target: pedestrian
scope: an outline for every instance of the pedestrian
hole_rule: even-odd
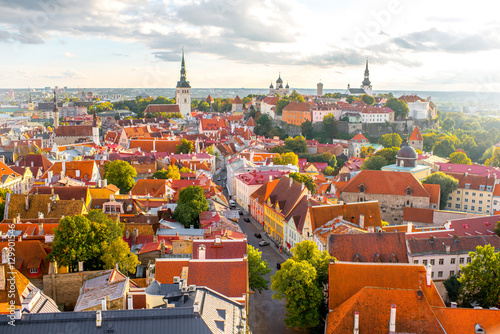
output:
[[[281,268],[281,264],[279,263],[277,263],[277,269],[280,270]]]
[[[282,246],[279,247],[280,255],[282,252]]]

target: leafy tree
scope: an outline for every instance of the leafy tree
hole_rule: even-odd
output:
[[[362,101],[369,105],[373,105],[375,103],[375,99],[371,96],[366,94],[364,95],[362,95],[361,98]]]
[[[190,173],[192,172],[189,168],[185,167],[183,167],[178,171],[181,173]]]
[[[275,273],[271,278],[272,283],[271,287],[275,292],[272,299],[286,299],[286,315],[285,324],[290,327],[306,330],[322,326],[322,320],[326,315],[326,300],[323,293],[328,279],[328,264],[330,260],[329,254],[325,251],[320,253],[315,243],[311,241],[304,241],[297,244],[292,250],[293,257],[282,264],[281,269]]]
[[[287,165],[289,164],[297,166],[298,164],[298,157],[295,153],[291,152],[287,152],[280,155],[279,154],[274,157],[273,162],[276,165]]]
[[[500,298],[500,253],[495,253],[495,248],[488,244],[483,247],[478,245],[475,252],[470,252],[471,262],[465,266],[461,266],[461,275],[458,279],[461,285],[460,290],[461,299],[465,305],[471,305],[477,303],[483,308],[494,307],[498,307]]]
[[[338,132],[337,125],[338,123],[333,114],[329,114],[325,115],[322,122],[323,128],[324,133],[325,133],[327,138],[331,140],[332,139],[336,136]]]
[[[210,106],[208,102],[204,101],[200,101],[197,107],[198,110],[204,112],[206,112],[210,110]]]
[[[154,180],[155,179],[165,179],[180,180],[180,171],[178,167],[173,164],[168,166],[166,170],[164,169],[156,171],[153,175]]]
[[[311,176],[302,174],[295,172],[289,173],[289,177],[295,180],[296,181],[304,184],[310,192],[312,194],[315,192],[316,186]]]
[[[400,135],[397,133],[390,133],[392,134],[387,134],[380,137],[379,140],[379,144],[380,144],[386,148],[399,147],[400,147],[402,143],[402,139]]]
[[[93,269],[100,266],[90,262],[95,258],[99,259],[102,253],[102,243],[105,242],[107,230],[106,225],[102,223],[92,222],[82,215],[70,216],[62,218],[54,232],[54,238],[51,247],[51,251],[49,255],[50,261],[57,261],[58,265],[63,266],[68,266],[71,272],[78,268],[78,262],[84,262],[84,269]]]
[[[455,153],[455,148],[453,144],[450,139],[447,138],[435,143],[433,149],[433,154],[437,155],[437,156],[445,158],[450,156],[454,151]]]
[[[307,120],[301,124],[302,134],[305,138],[310,139],[314,138],[313,137],[313,126],[311,122],[312,121]]]
[[[442,122],[441,126],[443,129],[444,130],[448,132],[452,132],[454,129],[455,125],[455,121],[452,119],[448,118]]]
[[[337,159],[335,155],[332,155],[331,159],[328,162],[329,166],[333,167],[334,169],[337,165]]]
[[[131,274],[135,274],[137,265],[141,263],[140,262],[136,254],[131,253],[129,245],[121,238],[116,238],[109,244],[105,242],[103,248],[103,254],[101,259],[104,264],[104,269],[110,269],[114,268],[116,263],[118,263],[119,269],[122,273],[130,272]]]
[[[323,170],[323,174],[330,176],[334,174],[333,173],[335,172],[335,169],[329,166],[328,166]]]
[[[206,152],[211,155],[215,155],[215,150],[214,145],[209,146],[207,149],[206,147]]]
[[[364,158],[371,155],[375,150],[372,146],[366,147],[368,146],[363,146],[360,151],[360,157],[363,158]]]
[[[344,160],[342,158],[338,158],[337,161],[337,167],[340,167],[344,164]]]
[[[406,118],[409,112],[409,109],[405,101],[397,99],[398,98],[389,98],[384,106],[389,108],[395,112],[395,118],[404,119]]]
[[[498,235],[500,238],[500,221],[498,221],[496,225],[495,230],[494,230],[497,236]]]
[[[296,90],[292,90],[294,91],[290,94],[289,98],[291,101],[300,102],[305,102],[305,100],[303,96],[296,92]]]
[[[12,192],[8,189],[0,189],[0,217],[4,218],[5,204],[7,193],[11,193]]]
[[[106,240],[109,244],[112,240],[123,237],[124,225],[117,219],[113,219],[101,210],[90,210],[87,215],[86,218],[92,222],[95,222],[101,224],[105,224],[107,228]]]
[[[465,153],[461,152],[454,152],[449,156],[450,162],[450,163],[459,164],[470,165],[472,164],[471,159],[469,159]]]
[[[137,176],[137,172],[128,162],[121,160],[117,160],[106,163],[104,166],[105,178],[109,184],[113,184],[119,188],[122,194],[126,193],[133,187],[135,183],[135,179],[133,179]]]
[[[355,96],[351,95],[349,95],[346,99],[346,101],[347,103],[352,104],[352,102],[356,100]]]
[[[390,148],[385,148],[381,150],[376,152],[374,155],[376,156],[380,156],[385,158],[388,164],[395,164],[396,162],[396,157],[400,149],[399,147],[394,147]]]
[[[190,186],[180,190],[179,195],[178,204],[173,214],[173,218],[187,227],[191,225],[199,226],[199,214],[203,211],[208,211],[208,202],[204,194],[203,188],[199,186]]]
[[[293,138],[287,138],[284,142],[284,147],[285,151],[290,151],[296,153],[304,153],[308,151],[307,146],[306,139],[302,136],[298,136]]]
[[[388,165],[387,161],[384,157],[375,155],[365,159],[365,160],[360,168],[362,170],[381,170],[382,167]]]
[[[268,290],[268,286],[269,282],[265,277],[273,270],[269,267],[269,263],[261,258],[262,252],[250,245],[247,245],[248,260],[249,282],[249,286],[253,291],[257,291],[260,293],[264,290]]]
[[[498,146],[496,149],[495,147],[491,154],[491,158],[490,158],[485,161],[485,165],[487,166],[498,167],[500,166],[500,149]]]
[[[276,108],[275,106],[276,115],[281,115],[282,113],[283,108],[284,108],[288,105],[290,101],[287,99],[280,99],[280,100],[276,102]]]
[[[459,296],[460,292],[460,283],[456,275],[452,275],[454,276],[451,276],[443,282],[443,284],[447,290],[450,301],[455,302]]]
[[[437,134],[433,132],[431,133],[422,135],[423,139],[423,150],[427,152],[431,152],[436,142],[442,138],[442,137]]]
[[[446,208],[447,201],[450,194],[458,188],[458,180],[442,172],[435,172],[424,179],[421,183],[428,184],[440,184],[440,209],[443,210]]]
[[[188,154],[194,151],[194,143],[184,138],[181,139],[181,143],[180,145],[176,145],[176,153],[179,154]]]

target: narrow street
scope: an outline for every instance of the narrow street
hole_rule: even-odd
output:
[[[249,325],[252,333],[257,334],[261,334],[270,333],[274,334],[289,333],[299,333],[298,331],[287,328],[284,322],[286,310],[285,309],[285,301],[272,299],[273,292],[270,288],[270,277],[275,274],[277,267],[277,263],[283,263],[285,260],[279,252],[279,250],[263,231],[263,227],[244,210],[238,205],[237,209],[242,211],[244,215],[240,216],[239,223],[243,233],[247,234],[247,239],[248,243],[262,252],[262,258],[268,261],[272,271],[266,278],[269,282],[269,290],[264,290],[262,293],[256,292],[250,295],[249,318]],[[223,172],[218,174],[214,177],[214,181],[221,186],[227,173]],[[259,246],[260,240],[267,240],[270,244],[266,246]],[[257,232],[261,234],[261,238],[257,238],[254,234]],[[243,218],[249,218],[251,222],[245,222]],[[223,195],[228,196],[226,188]],[[220,176],[220,181],[217,180]]]

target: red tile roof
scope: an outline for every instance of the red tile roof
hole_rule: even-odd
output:
[[[500,333],[500,311],[496,310],[461,308],[432,307],[433,311],[439,321],[448,334],[475,333],[475,324],[480,324],[486,333]]]
[[[418,126],[415,126],[412,133],[409,138],[409,140],[416,141],[423,141],[423,138],[419,130]]]
[[[292,111],[307,112],[312,110],[312,109],[311,105],[305,102],[296,102],[292,101],[288,103],[288,105],[283,108],[283,111]]]
[[[238,94],[232,101],[232,104],[241,104],[244,102],[239,98]]]
[[[356,135],[349,141],[354,142],[369,142],[367,138],[362,134],[358,134]]]
[[[201,124],[201,127],[202,131],[210,131],[219,130],[223,128],[227,128],[227,125],[225,120],[221,118],[213,118],[211,119],[202,119],[200,120]]]
[[[165,284],[173,284],[173,277],[177,276],[181,277],[182,267],[189,267],[189,259],[174,259],[170,258],[168,259],[156,259],[155,264],[155,279],[159,282]]]
[[[253,127],[257,126],[257,124],[253,118],[254,117],[250,117],[246,124],[249,127]]]
[[[164,197],[165,193],[166,186],[168,181],[163,179],[139,179],[132,189],[131,188],[132,195],[144,196],[149,195],[153,197]]]
[[[351,222],[359,226],[360,216],[364,214],[364,227],[372,226],[379,227],[381,226],[381,220],[379,203],[376,201],[372,201],[368,202],[363,202],[315,206],[311,207],[310,212],[312,231],[339,216],[342,216],[344,220]]]
[[[427,101],[423,99],[416,95],[403,95],[397,99],[407,102],[405,103],[412,103],[418,101],[422,102],[426,102]]]
[[[199,259],[199,249],[201,245],[205,245],[205,259],[226,259],[243,258],[246,253],[247,255],[247,239],[242,239],[234,240],[222,239],[220,244],[216,244],[215,238],[210,240],[193,240],[193,259]]]
[[[475,251],[476,247],[480,246],[484,247],[485,245],[489,244],[497,249],[500,249],[500,238],[496,235],[484,235],[482,236],[464,236],[456,238],[454,237],[435,237],[433,240],[420,238],[410,238],[407,240],[408,250],[412,256],[416,256],[432,254],[448,254],[446,246],[450,246],[449,253],[462,254]]]
[[[91,137],[92,135],[92,125],[81,125],[77,126],[73,125],[68,125],[66,126],[60,126],[55,129],[55,135],[58,137]]]
[[[403,221],[417,223],[424,223],[433,224],[434,210],[435,209],[409,207],[405,206],[403,209]]]
[[[440,185],[436,184],[423,184],[423,186],[427,191],[431,197],[430,198],[430,203],[433,203],[438,205],[439,208],[440,196]]]
[[[149,113],[158,113],[162,112],[167,113],[180,113],[179,105],[177,104],[151,104],[146,107],[144,114]]]

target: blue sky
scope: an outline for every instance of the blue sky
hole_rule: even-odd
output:
[[[292,88],[313,88],[320,79],[327,90],[361,85],[365,59],[369,57],[371,79],[374,89],[500,91],[499,65],[500,27],[494,6],[485,1],[468,2],[460,1],[426,1],[411,2],[400,0],[377,1],[263,0],[149,0],[20,0],[16,1],[0,0],[0,88],[59,86],[90,88],[99,87],[174,87],[178,79],[181,47],[185,48],[189,79],[193,87],[239,87],[254,88],[267,87],[271,81],[275,81],[279,71]]]

